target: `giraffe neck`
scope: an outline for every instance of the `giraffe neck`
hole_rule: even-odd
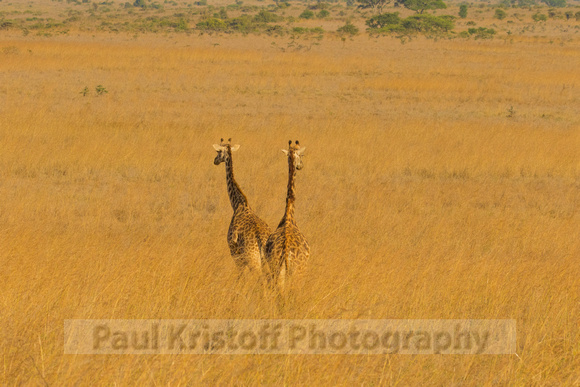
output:
[[[231,149],[227,148],[228,156],[226,160],[226,171],[227,187],[228,193],[232,207],[235,211],[239,205],[247,205],[247,198],[243,193],[235,180],[233,171],[232,156]]]
[[[294,155],[290,151],[288,157],[289,170],[289,174],[287,192],[286,205],[284,219],[294,223],[294,214],[295,192],[295,183],[296,171],[294,163]]]

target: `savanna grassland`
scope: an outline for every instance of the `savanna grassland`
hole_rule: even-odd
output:
[[[0,384],[12,385],[366,384],[375,385],[579,385],[580,376],[580,38],[564,19],[549,19],[541,32],[531,33],[531,19],[521,24],[521,34],[503,32],[493,39],[455,39],[411,38],[326,35],[321,40],[259,34],[139,33],[73,29],[65,34],[35,34],[10,26],[0,32]],[[517,355],[255,356],[136,355],[114,356],[63,355],[63,323],[65,319],[112,319],[286,318],[291,319],[516,319]],[[239,283],[225,238],[232,212],[226,191],[224,166],[213,166],[213,145],[223,136],[242,146],[234,155],[236,178],[257,213],[274,228],[283,214],[288,164],[280,150],[296,139],[308,149],[297,178],[296,218],[312,249],[306,282],[282,310],[253,287],[252,277]],[[47,2],[39,12],[60,12]],[[499,23],[488,15],[484,25]]]

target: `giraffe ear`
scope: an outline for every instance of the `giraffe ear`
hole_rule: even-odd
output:
[[[298,149],[296,153],[299,155],[303,155],[306,148],[307,147],[303,147],[303,148]]]
[[[213,144],[213,148],[217,151],[219,151],[221,148],[221,146],[217,144]]]
[[[231,148],[232,151],[236,151],[241,147],[239,146],[241,145],[237,144],[232,147]]]
[[[282,152],[287,155],[288,155],[288,151],[284,149],[282,149]]]

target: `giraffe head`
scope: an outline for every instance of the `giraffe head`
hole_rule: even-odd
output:
[[[222,137],[219,145],[214,143],[213,148],[217,151],[217,155],[214,161],[214,165],[218,165],[223,162],[227,161],[231,154],[231,152],[235,151],[239,149],[240,145],[236,145],[232,146],[231,143],[231,138],[225,143]]]
[[[289,146],[288,150],[282,149],[282,152],[292,158],[294,166],[295,166],[296,170],[301,170],[303,167],[302,157],[304,156],[305,147],[300,147],[298,139],[295,141],[295,145],[293,145],[291,140],[289,140]]]

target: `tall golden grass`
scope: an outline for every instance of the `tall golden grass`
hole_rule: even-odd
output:
[[[352,41],[326,40],[306,52],[282,52],[265,37],[187,37],[131,39],[98,37],[39,40],[23,38],[2,41],[0,45],[13,48],[0,55],[0,263],[0,381],[7,384],[56,385],[199,384],[548,385],[580,383],[580,220],[579,41],[557,46],[548,42],[442,41],[416,40],[402,46],[397,40],[360,37]],[[76,356],[63,354],[63,319],[273,318],[516,319],[518,356],[265,356]],[[242,145],[234,157],[235,176],[257,213],[274,227],[283,213],[287,177],[286,160],[280,151],[291,138],[309,148],[297,180],[297,222],[313,248],[306,283],[281,312],[247,283],[236,284],[236,270],[227,248],[226,233],[232,212],[226,193],[224,168],[213,166],[213,144],[222,136]],[[99,84],[109,93],[95,94]]]

